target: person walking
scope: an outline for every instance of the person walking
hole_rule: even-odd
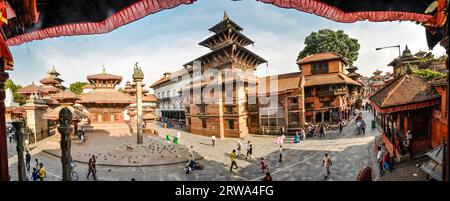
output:
[[[247,159],[251,159],[252,157],[252,153],[253,149],[251,141],[248,141],[247,154],[246,153]]]
[[[306,139],[306,135],[305,128],[303,127],[301,127],[300,131],[299,135],[300,133],[300,141],[304,141]]]
[[[30,168],[31,156],[28,150],[27,149],[25,157],[26,161],[25,159],[26,163],[26,167],[27,171],[30,171]]]
[[[361,127],[362,133],[364,136],[365,133],[366,125],[364,120],[362,120]]]
[[[343,128],[343,124],[342,119],[339,123],[339,132],[341,135]]]
[[[272,181],[272,178],[270,172],[267,172],[265,177],[264,177],[262,181]]]
[[[242,149],[242,144],[240,140],[237,140],[237,157],[240,157]]]
[[[332,165],[332,161],[330,156],[327,154],[329,153],[325,153],[323,160],[323,162],[322,166],[325,167],[325,177],[323,178],[327,179],[330,173],[330,166]]]
[[[283,149],[282,145],[280,145],[279,152],[279,161],[281,164],[282,161]]]
[[[94,180],[97,180],[96,175],[96,159],[95,155],[92,155],[92,156],[89,161],[88,164],[88,171],[87,178],[88,180],[91,173],[92,173],[92,174],[94,178]]]
[[[40,162],[39,167],[39,177],[40,181],[44,181],[44,180],[46,177],[46,173],[45,168],[42,162],[41,164]]]
[[[262,156],[261,159],[260,163],[261,169],[263,173],[267,170],[268,172],[268,165],[264,158]]]
[[[27,151],[29,151],[29,146],[28,148],[29,142],[28,138],[26,138],[24,142],[26,152]]]
[[[411,147],[413,146],[411,146],[413,138],[411,130],[408,130],[406,134],[405,145],[406,149],[407,147],[408,152],[412,158],[412,151]]]
[[[39,162],[37,158],[35,159],[35,163],[34,167],[38,170],[39,170]]]
[[[236,150],[233,150],[230,155],[231,162],[230,171],[231,173],[234,165],[235,167],[235,169],[239,169],[238,168],[236,161]]]
[[[377,160],[379,172],[379,176],[382,177],[384,173],[383,168],[382,159],[383,161],[383,152],[380,146],[378,146]]]
[[[189,154],[190,160],[195,161],[194,151],[193,150],[193,146],[191,146],[189,150]]]
[[[32,170],[31,178],[29,178],[33,181],[38,181],[39,177],[39,173],[37,169],[34,167],[33,168],[33,172]]]
[[[358,135],[361,134],[361,123],[362,122],[358,121],[356,122],[357,132]]]
[[[214,148],[215,144],[216,138],[214,133],[213,135],[212,133],[211,141],[212,139],[212,145]]]

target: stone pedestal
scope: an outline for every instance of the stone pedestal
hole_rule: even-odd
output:
[[[35,143],[39,140],[44,139],[42,138],[48,137],[48,123],[46,119],[43,119],[43,115],[47,110],[48,107],[43,100],[38,97],[34,95],[32,95],[25,105],[23,107],[26,111],[26,127],[25,131],[31,139],[29,139],[30,144],[31,143]]]

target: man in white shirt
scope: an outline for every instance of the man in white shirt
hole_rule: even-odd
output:
[[[195,159],[193,148],[193,146],[191,146],[189,150],[189,152],[190,160],[194,161]]]
[[[359,121],[357,121],[356,125],[358,134],[361,134],[361,122]]]
[[[379,175],[380,177],[383,176],[384,173],[383,168],[382,159],[383,161],[383,152],[381,148],[382,147],[378,147],[377,161],[379,170]]]
[[[214,148],[215,144],[216,138],[214,134],[213,134],[211,138],[212,142],[212,145]]]
[[[325,167],[325,179],[327,179],[329,174],[330,174],[330,167],[332,164],[331,157],[329,157],[328,153],[325,153],[323,160],[323,162],[322,166]]]

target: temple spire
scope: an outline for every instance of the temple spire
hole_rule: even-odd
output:
[[[103,70],[103,74],[106,74],[106,70],[104,65],[102,65]]]
[[[223,21],[228,20],[229,19],[226,11],[224,11]]]

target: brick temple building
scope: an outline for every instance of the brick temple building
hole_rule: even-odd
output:
[[[186,129],[195,134],[205,135],[209,136],[213,134],[219,137],[241,137],[249,134],[248,125],[247,100],[247,95],[245,87],[249,85],[255,85],[257,81],[253,73],[257,66],[267,61],[246,48],[254,42],[241,33],[243,29],[229,18],[225,12],[222,21],[209,29],[215,34],[199,43],[199,45],[209,48],[210,52],[184,65],[184,68],[190,73],[194,71],[194,66],[197,61],[201,63],[201,72],[205,72],[209,69],[217,69],[223,76],[216,76],[214,80],[197,79],[193,79],[189,86],[189,91],[185,101]],[[214,86],[215,89],[209,91],[204,86]],[[241,77],[234,73],[239,71]],[[232,72],[230,76],[225,71]],[[198,90],[202,92],[201,94],[197,93]]]
[[[357,101],[360,101],[359,93],[361,92],[361,84],[347,76],[345,69],[348,64],[341,55],[333,52],[329,52],[325,53],[321,53],[313,54],[301,59],[297,63],[304,81],[304,94],[305,116],[306,122],[320,123],[323,122],[337,122],[341,119],[349,119],[349,111],[357,106]]]

